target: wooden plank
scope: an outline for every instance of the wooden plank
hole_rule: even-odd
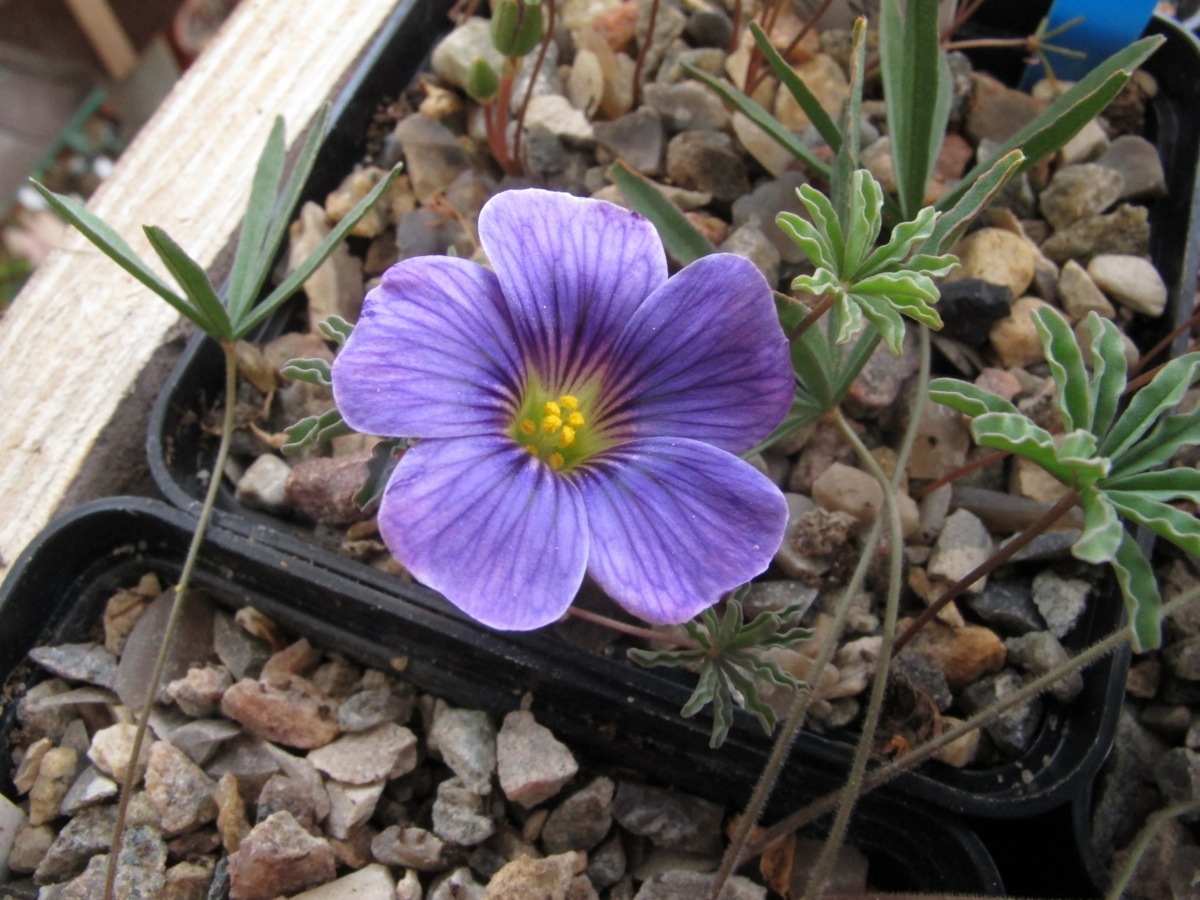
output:
[[[107,0],[67,0],[67,5],[101,61],[110,79],[120,81],[133,69],[137,61],[137,53]]]
[[[141,224],[159,224],[210,271],[236,229],[248,195],[254,162],[276,114],[285,115],[290,144],[340,83],[395,4],[395,0],[287,0],[244,0],[218,37],[174,89],[122,157],[89,206],[148,259],[155,259],[141,232]],[[47,524],[82,471],[114,411],[178,321],[178,315],[73,232],[42,265],[0,321],[0,359],[5,375],[0,407],[0,580],[30,540]]]

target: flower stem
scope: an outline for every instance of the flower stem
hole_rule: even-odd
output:
[[[827,294],[822,296],[818,302],[808,313],[803,320],[799,323],[787,335],[787,339],[791,344],[797,340],[825,314],[835,301],[836,297],[832,294]]]
[[[641,90],[641,82],[645,60],[653,40],[660,0],[651,0],[646,35],[638,54],[632,79],[631,90],[631,102],[636,108]]]
[[[514,139],[513,157],[514,163],[519,170],[517,174],[524,168],[520,161],[521,153],[522,129],[528,107],[532,98],[535,82],[543,64],[550,42],[554,39],[555,19],[556,13],[555,0],[544,0],[547,10],[547,22],[534,67],[531,73],[517,118]]]
[[[867,793],[902,773],[924,762],[965,734],[989,724],[1007,710],[1030,699],[1051,687],[1062,678],[1086,667],[1132,638],[1132,625],[1126,625],[1002,699],[896,760],[877,769],[864,779],[861,793]],[[747,847],[747,857],[760,854],[773,840],[796,830],[835,809],[840,801],[840,792],[836,791],[790,814],[761,832]],[[1193,587],[1164,606],[1160,614],[1165,618],[1200,598],[1200,587]]]
[[[685,635],[669,635],[653,629],[644,628],[574,606],[567,608],[567,613],[580,619],[604,626],[614,631],[630,636],[659,643],[668,642],[678,646],[695,648],[702,646]]]
[[[1194,799],[1169,806],[1159,810],[1148,817],[1145,825],[1130,848],[1129,855],[1118,875],[1114,878],[1112,886],[1107,896],[1108,900],[1120,900],[1125,894],[1125,890],[1142,858],[1156,835],[1169,820],[1200,811],[1200,800]]]
[[[137,763],[144,742],[149,720],[164,673],[172,641],[184,606],[192,576],[222,480],[222,474],[228,457],[235,417],[238,372],[234,344],[222,344],[225,357],[225,407],[218,450],[209,484],[175,590],[163,637],[140,714],[122,788],[113,830],[104,891],[104,900],[114,900],[117,871],[129,802],[137,782]]]
[[[1080,495],[1074,490],[1069,490],[1036,521],[1009,542],[1004,547],[950,586],[939,598],[928,606],[909,626],[896,642],[895,652],[899,653],[927,623],[933,619],[944,607],[961,594],[976,581],[989,574],[1046,531],[1077,504]]]
[[[914,499],[922,499],[941,487],[969,474],[1003,460],[1011,455],[1011,451],[998,451],[960,466],[945,474],[922,488]]]

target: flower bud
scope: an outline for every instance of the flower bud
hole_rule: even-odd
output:
[[[539,44],[543,36],[543,20],[540,0],[494,0],[491,21],[491,34],[494,46],[507,57],[519,57],[527,55]]]
[[[476,57],[468,70],[464,87],[467,93],[472,99],[481,104],[492,102],[498,94],[500,85],[498,76],[489,63],[481,57]]]

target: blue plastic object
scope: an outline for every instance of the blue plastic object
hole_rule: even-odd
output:
[[[1078,81],[1100,62],[1138,39],[1143,33],[1154,11],[1156,0],[1055,0],[1049,12],[1046,30],[1049,44],[1084,53],[1080,58],[1052,52],[1047,53],[1055,78],[1066,81]],[[1046,75],[1043,65],[1039,62],[1029,65],[1020,85],[1026,90]],[[1054,34],[1056,29],[1082,17],[1079,21],[1059,34]]]

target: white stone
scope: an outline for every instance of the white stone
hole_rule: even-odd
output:
[[[573,106],[564,95],[543,95],[531,98],[526,112],[525,127],[530,128],[540,125],[548,129],[552,134],[579,145],[589,146],[595,143],[594,129],[584,113]]]
[[[331,809],[324,828],[330,836],[339,840],[345,840],[353,830],[367,821],[373,814],[386,782],[382,780],[368,785],[350,785],[332,781],[326,783]]]
[[[374,863],[336,880],[292,896],[294,900],[341,900],[348,897],[354,900],[393,900],[396,888],[395,880],[387,867],[378,863]]]
[[[1119,254],[1100,254],[1093,258],[1087,266],[1087,271],[1098,287],[1114,300],[1135,312],[1154,317],[1161,316],[1165,310],[1168,294],[1166,286],[1156,267],[1150,261],[1138,256]]]

